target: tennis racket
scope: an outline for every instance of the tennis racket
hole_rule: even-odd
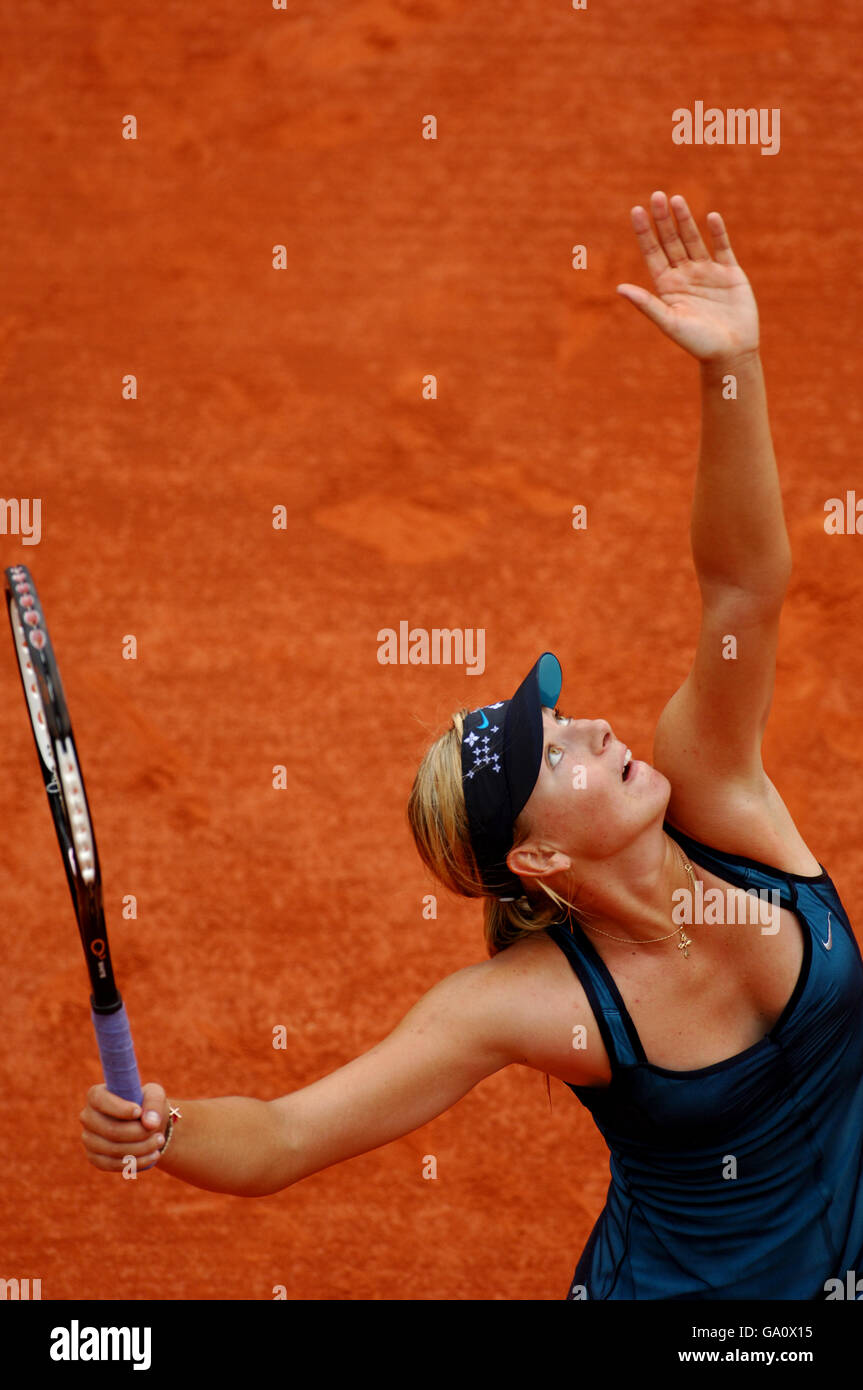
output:
[[[92,989],[91,1010],[106,1086],[110,1092],[141,1105],[142,1096],[136,1060],[125,1008],[114,979],[104,915],[98,853],[70,719],[45,618],[32,577],[26,567],[18,565],[5,569],[8,610],[24,693],[45,786],[76,916]]]

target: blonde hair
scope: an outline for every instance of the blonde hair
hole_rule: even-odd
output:
[[[514,901],[504,902],[490,894],[481,877],[471,845],[462,780],[462,738],[467,709],[454,713],[450,727],[427,749],[415,777],[407,807],[407,816],[421,859],[438,880],[459,896],[484,899],[484,932],[486,948],[490,958],[516,941],[562,920],[562,914],[572,915],[572,906],[542,881]],[[529,830],[515,820],[514,847],[528,839]]]

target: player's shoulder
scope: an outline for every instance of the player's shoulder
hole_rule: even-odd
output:
[[[781,795],[767,774],[763,773],[756,784],[712,783],[708,780],[698,788],[672,783],[672,790],[665,814],[670,824],[692,839],[721,853],[742,856],[792,874],[812,875],[820,872],[819,861],[804,839]]]
[[[607,1079],[608,1060],[585,988],[560,946],[543,930],[521,938],[477,967],[472,967],[474,987],[481,1002],[482,1024],[498,1038],[512,1061],[556,1076],[570,1084],[592,1084]],[[585,1027],[586,1047],[574,1048],[574,1028],[581,1026]]]

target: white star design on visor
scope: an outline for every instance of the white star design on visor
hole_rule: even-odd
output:
[[[471,779],[475,773],[485,767],[490,766],[495,773],[501,772],[499,753],[490,751],[490,741],[487,733],[481,740],[473,733],[463,741],[469,743],[474,757],[474,765],[465,775]],[[473,743],[478,743],[480,747],[474,748]]]

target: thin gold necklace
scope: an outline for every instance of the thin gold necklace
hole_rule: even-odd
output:
[[[593,931],[608,937],[615,941],[631,945],[652,944],[669,939],[676,934],[679,934],[678,949],[682,950],[685,958],[688,958],[688,949],[692,942],[681,925],[672,932],[663,937],[638,940],[631,938],[618,938],[595,927],[583,927],[584,930]],[[691,864],[685,859],[677,842],[673,840],[675,847],[692,885],[693,893],[695,892],[695,881]]]

